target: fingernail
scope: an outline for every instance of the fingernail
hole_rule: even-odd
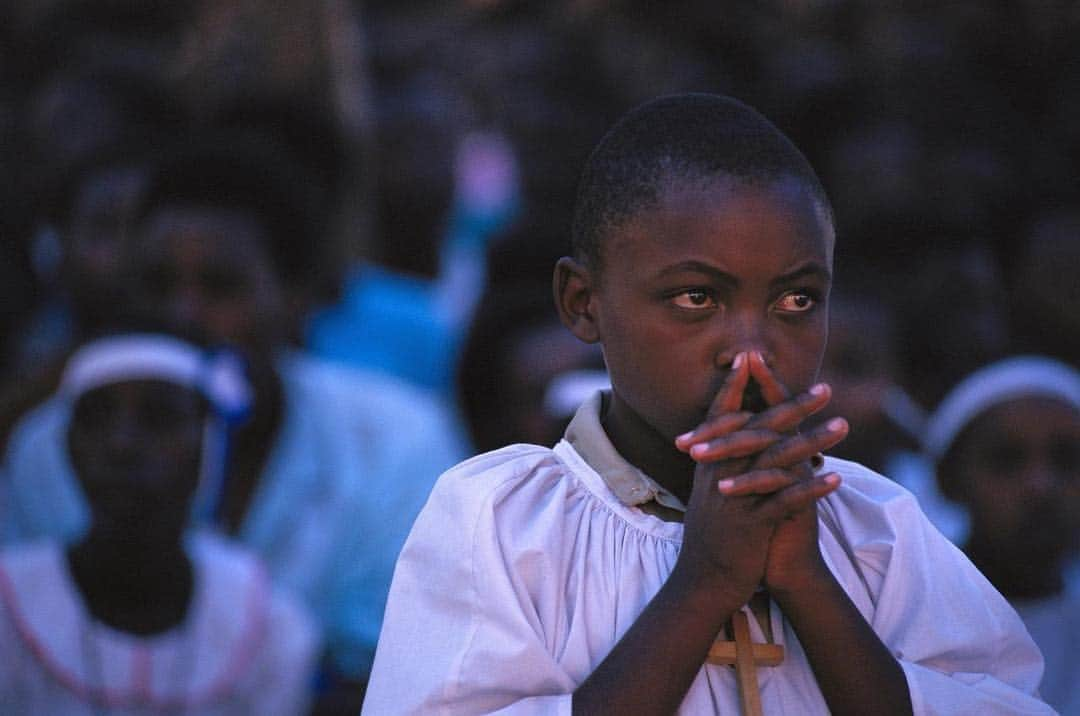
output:
[[[813,386],[809,389],[809,394],[816,396],[821,396],[826,394],[828,389],[825,383],[820,383]]]
[[[689,452],[691,456],[696,457],[707,451],[708,445],[704,443],[700,443],[691,447]]]
[[[732,369],[736,370],[741,367],[745,359],[745,353],[739,352],[734,358],[732,364]]]
[[[846,425],[846,421],[842,418],[833,418],[827,422],[826,427],[830,432],[838,432],[843,430]]]
[[[717,486],[718,490],[722,492],[731,489],[734,485],[734,479],[722,479],[717,482]]]
[[[682,443],[687,441],[691,439],[694,435],[696,431],[690,431],[675,437],[676,443]]]
[[[834,473],[830,473],[823,478],[826,484],[830,486],[835,486],[839,484],[841,480],[839,475]]]

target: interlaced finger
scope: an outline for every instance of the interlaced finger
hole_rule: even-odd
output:
[[[755,428],[766,428],[780,432],[791,432],[808,417],[821,410],[829,401],[831,397],[831,389],[827,384],[819,383],[790,399],[775,405],[759,414],[752,416],[747,422],[747,426]]]
[[[778,380],[773,372],[768,367],[763,356],[760,351],[752,351],[748,353],[747,360],[750,376],[757,382],[761,389],[763,398],[768,405],[777,405],[787,400],[790,396],[790,391]]]
[[[753,470],[734,477],[717,480],[717,488],[721,494],[730,497],[770,494],[793,484],[800,480],[799,476],[790,470],[772,469]]]
[[[742,402],[744,392],[750,376],[748,362],[746,353],[739,353],[733,358],[731,370],[710,405],[707,415],[706,422],[713,418],[738,411]]]
[[[753,463],[755,468],[764,469],[776,467],[786,467],[809,460],[815,455],[832,447],[844,439],[849,429],[847,421],[842,418],[834,418],[806,433],[790,435],[764,449]]]
[[[695,442],[688,450],[691,457],[698,462],[708,461],[709,462],[751,456],[761,452],[781,439],[782,435],[771,430],[761,429],[747,429],[734,432],[703,442]]]
[[[824,475],[816,475],[810,479],[797,481],[793,484],[780,490],[761,500],[757,507],[767,518],[777,521],[787,518],[811,506],[818,500],[835,491],[840,484],[840,476],[835,473],[828,473]]]
[[[677,437],[675,442],[677,449],[687,453],[693,445],[714,439],[729,434],[746,426],[753,416],[751,413],[743,411],[724,415],[709,420],[694,430]]]

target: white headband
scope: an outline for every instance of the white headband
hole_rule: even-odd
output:
[[[227,419],[243,415],[251,405],[252,391],[246,379],[239,359],[231,354],[204,351],[172,336],[157,334],[125,334],[98,339],[79,348],[69,359],[60,386],[60,394],[72,401],[91,389],[123,381],[145,379],[162,380],[199,391],[207,398],[218,413]]]
[[[943,457],[961,431],[974,419],[993,406],[1023,397],[1050,397],[1065,401],[1080,411],[1080,373],[1062,362],[1041,356],[1021,356],[1003,360],[981,369],[968,376],[950,391],[926,423],[923,441],[924,450],[937,462]]]

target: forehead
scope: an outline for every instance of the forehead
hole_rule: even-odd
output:
[[[89,390],[77,399],[75,415],[77,418],[85,409],[97,406],[139,405],[149,403],[165,408],[189,410],[193,413],[198,412],[204,402],[200,394],[194,389],[164,379],[148,378],[133,378],[103,385]]]
[[[826,209],[800,181],[782,178],[770,182],[744,183],[730,178],[699,181],[669,181],[662,187],[656,203],[643,209],[611,232],[604,250],[605,266],[613,260],[636,262],[635,271],[646,271],[691,257],[714,263],[735,264],[737,259],[768,258],[773,263],[787,265],[809,260],[815,261],[831,271],[834,239],[833,227]]]
[[[1068,436],[1080,439],[1080,410],[1064,400],[1048,396],[1037,396],[1033,395],[1014,399],[994,405],[971,422],[957,442],[961,443],[987,441],[996,442],[1006,437],[1022,440],[1035,440],[1046,436],[1057,435]]]

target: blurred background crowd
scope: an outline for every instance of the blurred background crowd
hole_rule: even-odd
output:
[[[245,368],[251,403],[223,429],[218,493],[205,518],[264,563],[272,583],[314,623],[304,694],[279,700],[284,711],[357,712],[396,552],[438,473],[470,454],[514,442],[554,443],[581,398],[605,382],[601,356],[560,328],[549,295],[552,263],[567,251],[577,174],[604,130],[630,107],[660,94],[697,90],[732,94],[764,112],[808,154],[835,206],[839,248],[825,376],[837,394],[830,413],[848,417],[852,436],[836,450],[910,486],[936,521],[1017,604],[1038,603],[1041,630],[1080,636],[1080,609],[1069,595],[1080,513],[1080,399],[1075,384],[1080,348],[1080,6],[1072,2],[911,2],[868,0],[649,3],[613,0],[402,2],[343,0],[0,0],[0,382],[0,537],[10,546],[48,538],[67,545],[71,572],[110,573],[93,547],[102,511],[87,486],[89,457],[72,459],[83,397],[120,381],[82,385],[63,406],[72,352],[103,335],[136,332],[174,335],[202,349],[229,350]],[[1020,365],[993,400],[960,410],[959,428],[936,432],[944,399],[969,374],[1020,353],[1055,361]],[[979,466],[1026,489],[976,498],[949,479]],[[162,629],[132,627],[114,601],[79,588],[97,620],[150,639]],[[1009,428],[993,428],[994,407],[1035,395],[1044,407]],[[1075,664],[1075,639],[1043,645],[1053,669]],[[81,660],[82,695],[93,701],[112,683]],[[1066,677],[1053,677],[1058,708],[1080,714],[1080,699]],[[978,507],[1004,502],[1015,510],[991,523]],[[147,446],[159,425],[145,419],[135,428]],[[990,458],[962,443],[975,443],[989,429]],[[1035,571],[1016,574],[1002,555]]]

